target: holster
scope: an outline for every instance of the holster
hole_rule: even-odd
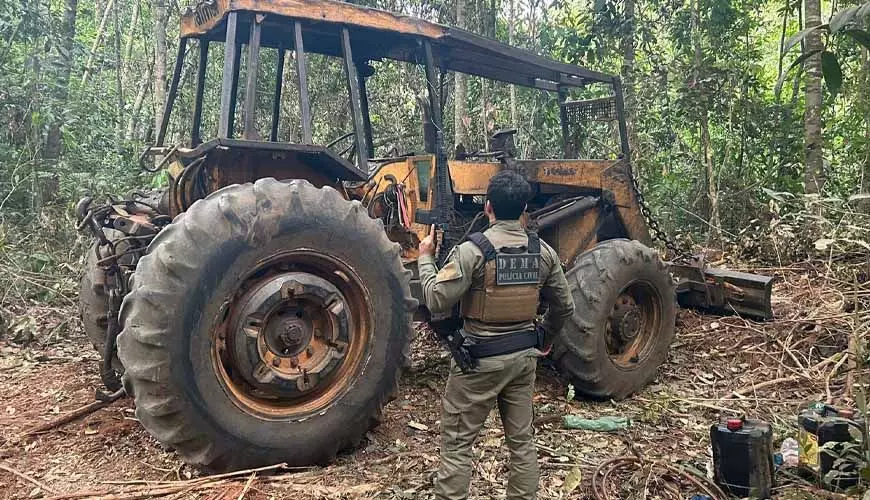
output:
[[[471,356],[465,343],[465,338],[460,332],[461,328],[463,324],[463,320],[459,313],[458,305],[453,310],[450,315],[436,319],[431,319],[431,313],[427,312],[429,316],[428,323],[439,339],[444,343],[457,365],[463,373],[470,373],[477,365],[477,361]]]

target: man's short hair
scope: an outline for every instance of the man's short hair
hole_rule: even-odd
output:
[[[487,199],[491,205],[496,219],[505,220],[517,219],[521,216],[532,193],[531,186],[521,174],[511,170],[502,170],[491,178],[487,190]]]

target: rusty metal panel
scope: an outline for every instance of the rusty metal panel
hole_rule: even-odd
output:
[[[340,29],[348,29],[361,38],[359,48],[370,59],[389,58],[414,63],[421,61],[421,41],[426,40],[432,42],[434,65],[445,70],[457,71],[524,86],[552,90],[562,86],[579,87],[590,81],[612,84],[613,76],[557,61],[462,30],[411,17],[349,3],[326,0],[205,0],[186,10],[182,16],[181,37],[221,36],[228,13],[240,11],[255,12],[266,16],[271,26],[268,30],[264,29],[263,43],[267,46],[288,45],[292,38],[287,19],[319,24],[322,42],[313,51],[331,55],[341,55]]]
[[[481,162],[452,160],[448,160],[454,191],[459,194],[480,195],[485,195],[490,178],[502,170],[503,164],[492,162]]]
[[[541,232],[541,237],[556,250],[561,261],[570,267],[575,259],[584,251],[595,245],[598,241],[595,233],[599,215],[598,209],[590,209],[576,217],[569,218]]]
[[[181,36],[186,37],[204,34],[218,26],[228,11],[244,10],[253,11],[309,20],[361,26],[435,38],[443,36],[448,28],[433,23],[380,10],[362,7],[344,3],[319,0],[206,0],[188,8],[182,15],[181,24]]]
[[[649,246],[652,242],[646,222],[643,217],[631,184],[630,164],[624,160],[591,160],[583,159],[571,160],[558,159],[554,160],[517,160],[516,165],[522,169],[530,182],[539,184],[542,192],[553,192],[552,189],[566,189],[607,192],[612,199],[617,218],[624,228],[624,236],[641,242]],[[481,161],[467,161],[451,160],[449,164],[455,192],[459,194],[485,195],[489,179],[505,167],[501,163]],[[559,250],[564,261],[569,262],[580,252],[592,246],[581,242],[586,238],[579,236],[579,222],[571,220],[564,222],[573,229],[565,229],[566,233],[552,236],[566,242],[564,248]],[[581,226],[593,228],[587,221]]]

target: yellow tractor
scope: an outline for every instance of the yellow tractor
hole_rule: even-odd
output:
[[[665,360],[674,333],[677,302],[764,318],[770,315],[770,278],[663,262],[652,246],[648,213],[630,166],[620,78],[552,60],[461,30],[378,10],[327,0],[205,0],[183,13],[178,53],[156,142],[142,155],[142,168],[167,171],[167,191],[99,204],[87,197],[77,207],[81,226],[96,237],[81,282],[81,312],[88,335],[103,354],[102,377],[108,388],[135,397],[136,415],[146,429],[190,463],[213,469],[231,469],[283,462],[300,465],[329,462],[339,451],[357,445],[396,392],[401,370],[407,363],[413,322],[422,309],[416,272],[417,245],[433,223],[442,231],[441,257],[468,234],[486,227],[482,212],[487,182],[501,168],[522,172],[534,188],[525,223],[558,251],[574,294],[576,315],[555,338],[550,357],[563,376],[583,394],[599,398],[624,398],[648,383]],[[448,159],[442,129],[446,74],[457,72],[547,92],[558,100],[561,122],[562,159],[519,158],[512,129],[497,132],[487,151],[457,151]],[[422,68],[428,92],[423,104],[423,152],[376,152],[366,84],[374,72],[371,62],[396,60]],[[307,53],[339,58],[343,64],[352,130],[327,144],[314,144]],[[285,59],[289,53],[296,66],[301,143],[278,141]],[[189,135],[177,144],[165,144],[188,53],[198,54],[195,77],[188,79]],[[610,159],[576,159],[577,143],[589,123],[607,121],[619,150]],[[264,48],[277,55],[271,110],[259,109],[257,78]],[[219,110],[204,109],[208,61],[215,53],[223,60]],[[216,136],[202,137],[203,115],[215,111]],[[594,99],[570,99],[573,90],[594,87],[602,90]]]

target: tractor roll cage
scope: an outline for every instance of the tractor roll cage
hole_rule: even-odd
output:
[[[245,96],[243,140],[258,141],[255,119],[257,75],[262,47],[277,49],[275,92],[271,113],[270,142],[277,142],[285,50],[295,50],[303,143],[312,144],[311,111],[307,80],[306,51],[343,58],[347,82],[358,168],[365,172],[373,152],[371,123],[369,118],[365,71],[359,71],[369,61],[389,59],[424,65],[428,87],[429,115],[437,128],[441,127],[442,103],[437,72],[455,71],[492,80],[558,93],[564,153],[568,155],[568,112],[566,104],[569,89],[595,82],[612,86],[621,152],[627,158],[629,153],[621,83],[619,77],[560,62],[459,29],[385,11],[332,0],[205,0],[186,10],[181,19],[181,32],[176,61],[154,150],[162,150],[174,101],[177,95],[188,39],[199,39],[199,54],[192,124],[190,134],[191,148],[203,143],[200,133],[209,42],[225,42],[218,134],[218,139],[232,139],[238,89],[242,46],[247,45],[247,78]]]

